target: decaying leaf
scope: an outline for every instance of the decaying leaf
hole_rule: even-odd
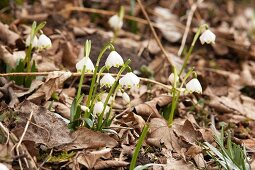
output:
[[[81,128],[76,131],[71,133],[66,124],[62,119],[56,117],[53,112],[47,111],[44,107],[40,107],[28,101],[23,101],[16,110],[19,112],[20,120],[12,131],[19,137],[20,137],[23,132],[26,123],[29,115],[33,110],[33,116],[32,121],[29,126],[25,135],[23,141],[32,141],[36,144],[42,144],[48,148],[54,148],[57,150],[66,150],[68,151],[74,149],[94,148],[103,147],[114,147],[117,143],[116,141],[107,135],[99,132],[95,132],[89,129],[85,128]]]
[[[170,97],[172,96],[163,95],[158,97],[157,97],[152,100],[148,102],[146,102],[142,104],[137,105],[134,109],[134,112],[138,114],[139,115],[146,117],[156,118],[160,118],[162,117],[157,108],[158,107],[162,107],[170,103],[172,98]]]
[[[51,95],[63,85],[64,81],[68,79],[71,75],[71,72],[67,72],[55,71],[53,72],[51,72],[46,79],[45,83],[34,93],[27,98],[27,99],[36,103],[40,103],[43,98],[46,102],[47,101],[51,98]]]

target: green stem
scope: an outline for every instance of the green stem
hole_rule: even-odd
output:
[[[104,104],[104,108],[102,112],[99,117],[98,122],[98,126],[97,130],[101,130],[103,125],[103,118],[106,107],[110,98],[110,97],[116,89],[116,88],[118,84],[118,80],[119,80],[121,75],[123,72],[128,66],[131,61],[129,58],[122,67],[118,73],[116,77],[115,81],[110,90],[107,96]],[[106,122],[107,121],[109,117],[109,113],[106,118]]]
[[[27,72],[31,72],[31,63],[30,63],[32,51],[32,44],[31,42],[26,52],[25,61],[27,65],[27,69],[26,70]]]
[[[84,77],[86,66],[84,66],[82,70],[82,72],[79,83],[77,94],[76,96],[78,100],[80,98],[81,90],[84,79]]]
[[[133,170],[135,168],[138,155],[144,141],[149,129],[149,127],[146,123],[145,125],[142,132],[141,136],[140,136],[137,144],[133,155],[132,158],[131,163],[129,169],[129,170]]]
[[[173,93],[172,97],[173,95],[172,100],[171,110],[168,120],[168,124],[170,127],[173,121],[174,115],[174,114],[176,106],[178,99],[179,98],[177,94],[176,95],[177,81],[178,77],[176,68],[174,67],[173,66],[174,79],[173,90],[172,95]]]
[[[196,33],[194,37],[191,45],[189,49],[187,54],[186,55],[184,60],[184,64],[183,64],[181,69],[178,75],[181,76],[182,73],[186,67],[187,63],[188,63],[189,59],[194,47],[197,40],[203,28],[206,27],[206,28],[209,27],[205,24],[203,25],[201,25]]]
[[[110,47],[112,51],[113,49],[114,51],[114,47],[110,41],[109,43],[107,43],[101,51],[98,57],[94,72],[92,79],[91,85],[88,98],[86,105],[89,106],[90,104],[90,103],[94,89],[95,81],[96,81],[96,77],[99,66],[100,61],[102,57],[106,50]]]

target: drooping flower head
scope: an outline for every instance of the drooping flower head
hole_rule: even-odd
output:
[[[109,70],[111,67],[115,67],[119,68],[118,67],[123,65],[124,63],[124,62],[121,56],[115,51],[111,51],[111,52],[108,56],[105,63],[105,65]]]
[[[116,14],[117,15],[114,15],[110,18],[108,22],[111,28],[115,29],[113,30],[118,30],[122,28],[123,24],[123,20]]]
[[[200,37],[200,40],[201,44],[207,43],[208,44],[214,44],[216,39],[216,35],[211,31],[208,29],[202,33]]]
[[[43,49],[46,48],[47,49],[52,47],[52,43],[49,37],[48,38],[45,34],[41,34],[39,37],[37,46],[38,46],[39,49]]]
[[[199,79],[194,78],[190,80],[186,85],[187,92],[188,91],[192,93],[193,92],[202,93],[202,87],[199,81],[197,80]]]
[[[174,82],[174,73],[171,73],[169,77],[168,78],[168,79],[173,86]],[[177,76],[176,79],[177,83],[179,80],[179,76]]]
[[[104,103],[100,101],[96,103],[95,103],[93,111],[94,116],[95,115],[99,115],[103,112],[104,104]],[[105,113],[109,112],[109,108],[110,110],[109,106],[106,106]]]
[[[26,47],[29,47],[31,42],[32,45],[32,49],[33,48],[37,47],[38,43],[38,39],[37,36],[34,36],[33,40],[31,40],[31,35],[28,35],[27,39],[26,37],[26,43],[25,41]]]
[[[100,81],[100,86],[103,87],[104,86],[109,87],[113,85],[115,81],[115,80],[112,76],[111,74],[107,73],[102,77],[102,79]]]
[[[126,87],[130,88],[135,86],[139,86],[138,85],[140,81],[139,77],[137,77],[134,73],[130,72],[128,73],[122,77],[119,81],[119,84],[123,86],[121,87]]]
[[[94,65],[89,57],[83,57],[76,65],[77,72],[78,71],[82,71],[82,70],[85,65],[85,72],[93,72],[95,68]]]
[[[130,103],[130,99],[129,95],[125,92],[123,92],[122,95],[123,100],[127,103]]]

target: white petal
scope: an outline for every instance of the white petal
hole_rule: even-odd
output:
[[[123,100],[127,103],[130,103],[130,99],[129,95],[125,92],[123,92],[122,95]]]
[[[38,48],[43,49],[44,48],[48,48],[52,47],[52,44],[50,38],[45,35],[46,34],[41,34],[38,41]]]
[[[94,106],[93,113],[94,115],[101,114],[103,112],[104,104],[103,102],[97,102],[97,104],[96,102]],[[109,106],[106,106],[105,112],[103,113],[105,113],[109,112],[109,108],[110,110]]]
[[[85,112],[91,111],[90,110],[87,106],[81,105],[81,110]]]
[[[106,99],[108,95],[108,93],[103,93],[99,95],[99,101],[102,101],[104,104],[106,101]],[[108,104],[111,104],[113,100],[113,98],[111,95],[108,101]]]
[[[207,43],[208,44],[212,44],[210,43],[214,44],[216,39],[216,35],[212,32],[209,30],[207,30],[203,32],[199,39],[200,39],[201,43],[202,44]]]
[[[36,48],[38,44],[38,40],[37,36],[34,36],[34,39],[32,41],[32,45],[33,49],[35,46]],[[27,48],[30,44],[31,38],[30,37],[32,36],[28,35],[28,37],[26,39],[26,46]]]
[[[174,73],[171,73],[169,77],[168,78],[168,79],[173,86],[174,82]],[[179,76],[177,76],[176,80],[178,83],[179,79]]]
[[[112,74],[106,73],[102,78],[100,81],[100,85],[101,87],[105,86],[109,87],[113,85],[115,81],[115,79],[110,75]]]
[[[203,93],[202,92],[202,87],[199,81],[197,81],[199,80],[195,78],[191,80],[186,84],[186,89],[191,92]]]
[[[111,51],[111,52],[108,56],[105,63],[105,66],[109,68],[114,67],[118,67],[123,65],[124,63],[124,62],[121,56],[115,51]]]
[[[138,85],[140,81],[139,77],[137,77],[134,73],[130,72],[128,73],[119,80],[119,84],[123,86],[123,87],[127,87],[132,88],[130,87],[136,86]]]
[[[123,22],[121,18],[117,15],[113,15],[109,20],[108,22],[109,22],[110,27],[111,27],[115,30],[117,30],[121,29],[122,25],[123,27]]]
[[[86,72],[93,72],[95,68],[94,69],[94,65],[89,57],[83,57],[76,65],[77,72],[78,71],[82,71],[83,67],[86,66],[85,71]]]
[[[9,170],[9,169],[5,164],[1,163],[0,164],[0,170]]]

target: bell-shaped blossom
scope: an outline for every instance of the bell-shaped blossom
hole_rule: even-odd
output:
[[[89,112],[90,110],[87,106],[81,105],[81,110],[85,112]]]
[[[32,44],[32,48],[34,48],[37,47],[38,44],[38,39],[37,36],[34,36],[33,40],[31,40],[31,35],[28,35],[28,37],[26,38],[26,42],[25,43],[26,43],[26,47],[29,47],[30,46],[30,43]],[[31,42],[30,42],[31,41]]]
[[[94,65],[89,57],[83,57],[76,65],[77,72],[78,71],[82,71],[84,66],[85,66],[85,72],[93,72],[95,68]]]
[[[216,35],[208,29],[202,33],[200,37],[200,40],[201,44],[207,43],[208,44],[214,44],[216,39]]]
[[[202,87],[199,81],[197,80],[199,79],[194,78],[190,80],[186,85],[186,87],[187,91],[192,92],[202,93]]]
[[[113,85],[115,81],[115,80],[112,76],[111,74],[107,73],[102,77],[102,79],[100,81],[100,85],[101,87],[105,86],[109,87]]]
[[[52,43],[49,37],[48,38],[45,34],[41,34],[39,37],[37,46],[38,46],[39,49],[43,49],[46,48],[47,49],[52,47]]]
[[[0,164],[0,170],[9,170],[9,169],[5,164],[1,163]]]
[[[108,22],[111,28],[115,29],[113,30],[118,30],[122,28],[123,24],[123,20],[117,15],[113,15],[109,20]]]
[[[126,87],[130,88],[135,86],[139,86],[138,85],[140,81],[139,77],[137,77],[134,73],[130,72],[128,73],[122,77],[119,81],[119,84],[123,86],[121,87]]]
[[[95,103],[93,111],[94,116],[95,115],[99,115],[103,112],[104,104],[104,103],[100,101],[96,103]],[[108,111],[110,110],[109,106],[106,106],[105,112],[104,113],[110,112]]]
[[[123,100],[127,103],[130,103],[130,99],[129,95],[125,92],[123,92],[122,95]]]
[[[107,58],[105,64],[105,65],[108,69],[112,67],[117,67],[118,69],[118,67],[123,65],[124,63],[124,62],[121,56],[115,51],[111,51],[111,52]]]
[[[168,79],[173,86],[174,82],[174,73],[171,73],[169,77],[168,78]],[[177,75],[176,80],[178,83],[179,79],[179,76]]]
[[[99,101],[102,101],[104,104],[106,101],[106,99],[108,95],[108,93],[101,93],[99,96]],[[113,98],[111,95],[110,97],[107,104],[111,104],[113,100]]]

